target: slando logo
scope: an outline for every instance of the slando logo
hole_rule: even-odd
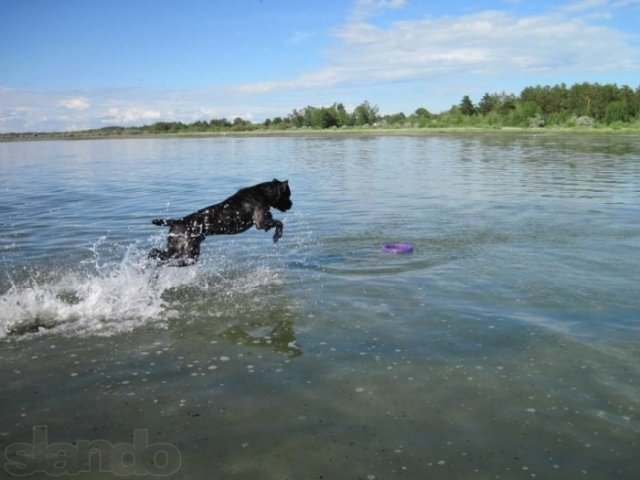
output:
[[[157,443],[149,444],[149,434],[147,429],[135,429],[132,443],[113,443],[103,439],[89,440],[79,440],[73,443],[48,443],[48,429],[46,425],[33,426],[33,443],[15,443],[8,445],[4,452],[5,463],[3,469],[12,476],[29,476],[40,472],[51,476],[74,475],[86,472],[106,472],[121,476],[141,475],[166,476],[176,473],[181,467],[181,452],[176,446],[168,443]]]

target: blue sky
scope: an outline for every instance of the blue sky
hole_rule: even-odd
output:
[[[141,125],[163,120],[188,122],[224,117],[263,121],[266,117],[285,116],[294,109],[343,102],[349,110],[366,100],[380,108],[381,113],[411,113],[421,106],[437,113],[459,102],[464,94],[476,101],[486,92],[519,93],[527,85],[588,82],[640,85],[640,0],[572,0],[568,1],[482,0],[465,1],[367,0],[305,2],[297,0],[102,0],[0,0],[0,132],[73,130],[116,125]]]

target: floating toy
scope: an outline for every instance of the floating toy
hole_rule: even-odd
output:
[[[413,252],[413,245],[410,243],[392,242],[394,243],[388,243],[383,245],[382,250],[383,252],[388,253],[404,254]]]

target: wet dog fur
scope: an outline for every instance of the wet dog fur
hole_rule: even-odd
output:
[[[284,213],[292,207],[291,192],[287,181],[275,180],[241,189],[222,202],[202,209],[179,219],[158,219],[151,221],[155,225],[169,227],[166,249],[162,250],[155,248],[150,251],[149,257],[174,266],[185,266],[195,264],[200,254],[200,245],[207,236],[214,235],[242,233],[255,225],[257,229],[268,231],[275,227],[273,238],[275,244],[283,235],[283,225],[281,221],[273,218],[270,210],[271,206]]]

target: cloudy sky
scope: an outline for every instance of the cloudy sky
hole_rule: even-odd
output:
[[[263,121],[266,117],[285,116],[297,107],[329,105],[339,100],[350,110],[365,100],[380,107],[381,113],[411,113],[421,106],[437,113],[459,102],[464,94],[476,101],[486,92],[520,93],[523,87],[540,84],[588,82],[614,83],[640,87],[640,0],[572,0],[568,1],[482,0],[461,1],[393,0],[309,1],[289,0],[0,0],[0,132],[75,130],[113,125],[141,125],[163,120],[188,122],[224,117]]]

